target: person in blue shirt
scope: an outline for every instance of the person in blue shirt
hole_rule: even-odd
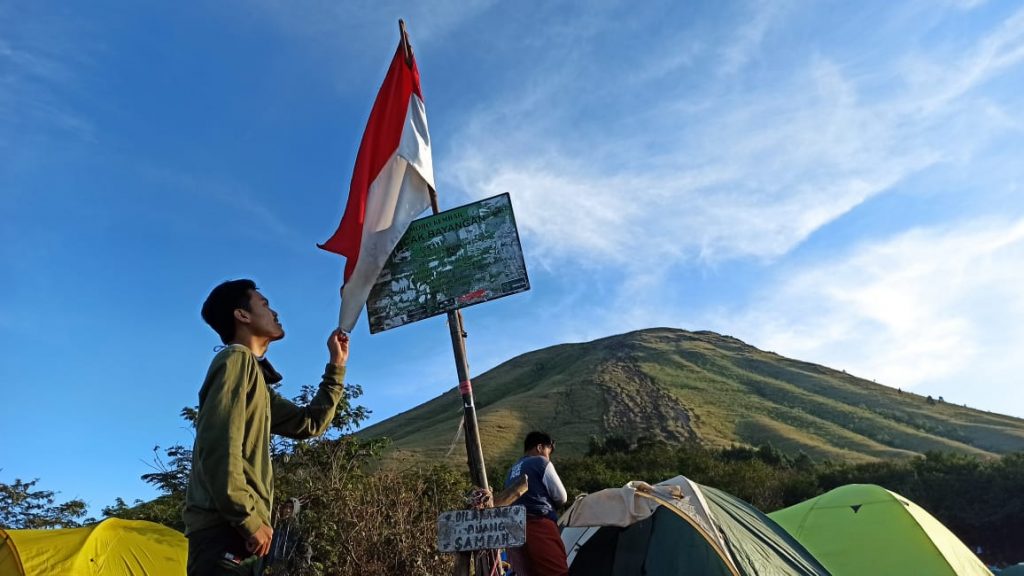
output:
[[[527,515],[526,542],[523,547],[509,549],[509,557],[516,576],[568,576],[568,570],[566,552],[558,530],[556,508],[567,502],[567,493],[550,459],[555,443],[548,433],[533,430],[524,439],[524,456],[511,467],[505,482],[506,488],[516,485],[524,474],[528,482],[527,490],[513,505],[524,505]]]

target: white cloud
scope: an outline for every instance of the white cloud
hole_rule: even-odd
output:
[[[817,87],[800,100],[774,94],[751,104],[711,113],[712,118],[667,119],[665,123],[690,133],[653,155],[638,156],[632,151],[652,149],[645,132],[591,145],[592,150],[572,154],[548,146],[516,148],[525,133],[542,142],[552,135],[543,129],[518,126],[518,137],[496,141],[469,129],[451,171],[459,175],[458,187],[485,195],[512,190],[524,233],[537,239],[540,257],[609,260],[646,267],[657,261],[698,257],[707,261],[750,255],[769,259],[784,254],[818,228],[913,172],[935,162],[936,152],[900,151],[891,128],[871,121],[872,110],[862,108],[840,91],[848,90],[835,70],[823,63],[800,83],[812,83]]]
[[[262,198],[248,186],[234,179],[214,174],[199,174],[169,170],[140,162],[137,168],[139,176],[157,185],[153,193],[153,200],[161,203],[161,213],[165,216],[192,221],[196,218],[193,212],[199,204],[204,212],[217,215],[225,222],[242,222],[246,224],[237,228],[239,234],[262,238],[275,237],[279,245],[300,252],[308,248],[309,237],[280,215],[273,204]]]
[[[644,269],[663,263],[702,261],[706,263],[745,257],[771,260],[783,256],[816,231],[869,199],[936,165],[970,158],[993,139],[1020,126],[1017,109],[973,94],[977,87],[1018,65],[1024,52],[1020,45],[1024,16],[1022,9],[953,62],[931,61],[925,56],[886,59],[866,73],[820,54],[811,56],[798,70],[735,94],[731,88],[710,86],[698,95],[657,90],[658,75],[627,73],[600,92],[607,105],[593,99],[594,79],[576,78],[573,84],[554,74],[550,82],[538,81],[476,112],[452,140],[460,144],[438,163],[440,176],[473,198],[511,190],[521,226],[540,261],[595,264],[609,261]],[[738,46],[762,40],[764,24],[740,39]],[[753,22],[775,22],[776,17],[759,13]],[[602,75],[619,78],[613,69]]]
[[[948,0],[949,4],[954,7],[963,10],[971,10],[985,4],[987,0]]]
[[[861,245],[842,257],[792,272],[753,296],[749,310],[737,316],[719,318],[711,322],[746,339],[756,346],[796,358],[814,361],[892,386],[947,390],[961,398],[977,399],[991,408],[1000,407],[996,395],[1008,393],[1018,377],[1020,352],[1024,347],[1024,291],[1024,219],[976,221],[952,227],[916,229],[887,240]],[[1024,416],[1024,395],[1014,392],[1003,408]]]
[[[921,115],[930,115],[950,105],[956,100],[1024,60],[1024,9],[1020,9],[1001,23],[995,30],[980,40],[964,57],[954,61],[930,59],[920,56],[907,58],[901,72],[910,81],[911,98],[907,98],[908,113],[912,107]]]
[[[766,34],[781,15],[785,7],[782,2],[776,1],[758,0],[753,6],[749,20],[737,29],[734,41],[726,45],[722,52],[722,62],[718,72],[725,75],[735,74],[755,58],[756,54],[760,49]]]
[[[91,121],[69,103],[69,96],[77,93],[83,72],[91,67],[90,55],[95,46],[83,39],[74,22],[50,15],[42,17],[30,7],[22,9],[0,5],[0,87],[0,148],[10,157],[16,158],[28,153],[26,143],[40,140],[52,132],[62,139],[70,136],[80,140],[92,140],[95,132]]]
[[[279,0],[258,0],[244,3],[247,10],[254,8],[287,33],[314,43],[322,49],[326,64],[333,66],[341,63],[344,54],[367,44],[379,42],[387,26],[393,26],[394,34],[391,38],[398,40],[398,19],[406,20],[413,47],[440,40],[464,22],[473,18],[494,4],[496,0],[475,0],[441,1],[426,3],[410,3],[397,0],[340,3],[328,0],[283,1]]]

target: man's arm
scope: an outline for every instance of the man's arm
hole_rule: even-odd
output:
[[[516,484],[507,485],[503,490],[493,497],[492,504],[496,507],[509,506],[514,504],[521,496],[527,492],[528,488],[528,475],[520,475]]]
[[[317,393],[307,406],[298,406],[271,390],[271,432],[280,435],[295,439],[302,439],[320,435],[326,431],[334,417],[338,405],[344,398],[344,379],[349,351],[349,343],[348,336],[339,330],[335,330],[330,336],[327,343],[330,357]]]
[[[560,506],[567,502],[567,493],[557,473],[553,464],[549,461],[545,469],[543,478],[543,482],[552,500],[556,505]]]
[[[208,376],[202,405],[196,424],[197,443],[195,456],[197,463],[209,485],[210,495],[219,513],[248,539],[261,530],[262,523],[255,514],[256,498],[249,489],[244,476],[242,450],[245,428],[246,389],[250,371],[258,369],[247,352],[230,352],[222,363],[217,364]]]
[[[303,439],[317,436],[325,432],[334,417],[338,404],[343,401],[344,393],[343,380],[346,368],[328,364],[317,393],[307,406],[299,406],[284,398],[275,391],[271,390],[271,432],[280,435],[295,439]]]

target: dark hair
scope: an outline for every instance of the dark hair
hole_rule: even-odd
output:
[[[524,441],[524,452],[528,451],[535,446],[539,444],[546,445],[554,447],[554,442],[552,438],[548,433],[540,431],[530,431],[527,435]]]
[[[201,314],[204,320],[220,337],[224,344],[228,343],[235,337],[235,325],[234,310],[239,309],[251,311],[250,306],[251,292],[257,289],[255,283],[249,279],[238,279],[221,283],[212,290],[206,299],[202,307]]]

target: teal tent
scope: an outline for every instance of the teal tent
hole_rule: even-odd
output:
[[[771,520],[748,504],[722,491],[695,483],[679,476],[653,486],[642,482],[631,482],[622,488],[603,490],[578,499],[559,520],[570,566],[570,576],[755,576],[829,576],[829,572],[797,542]]]

